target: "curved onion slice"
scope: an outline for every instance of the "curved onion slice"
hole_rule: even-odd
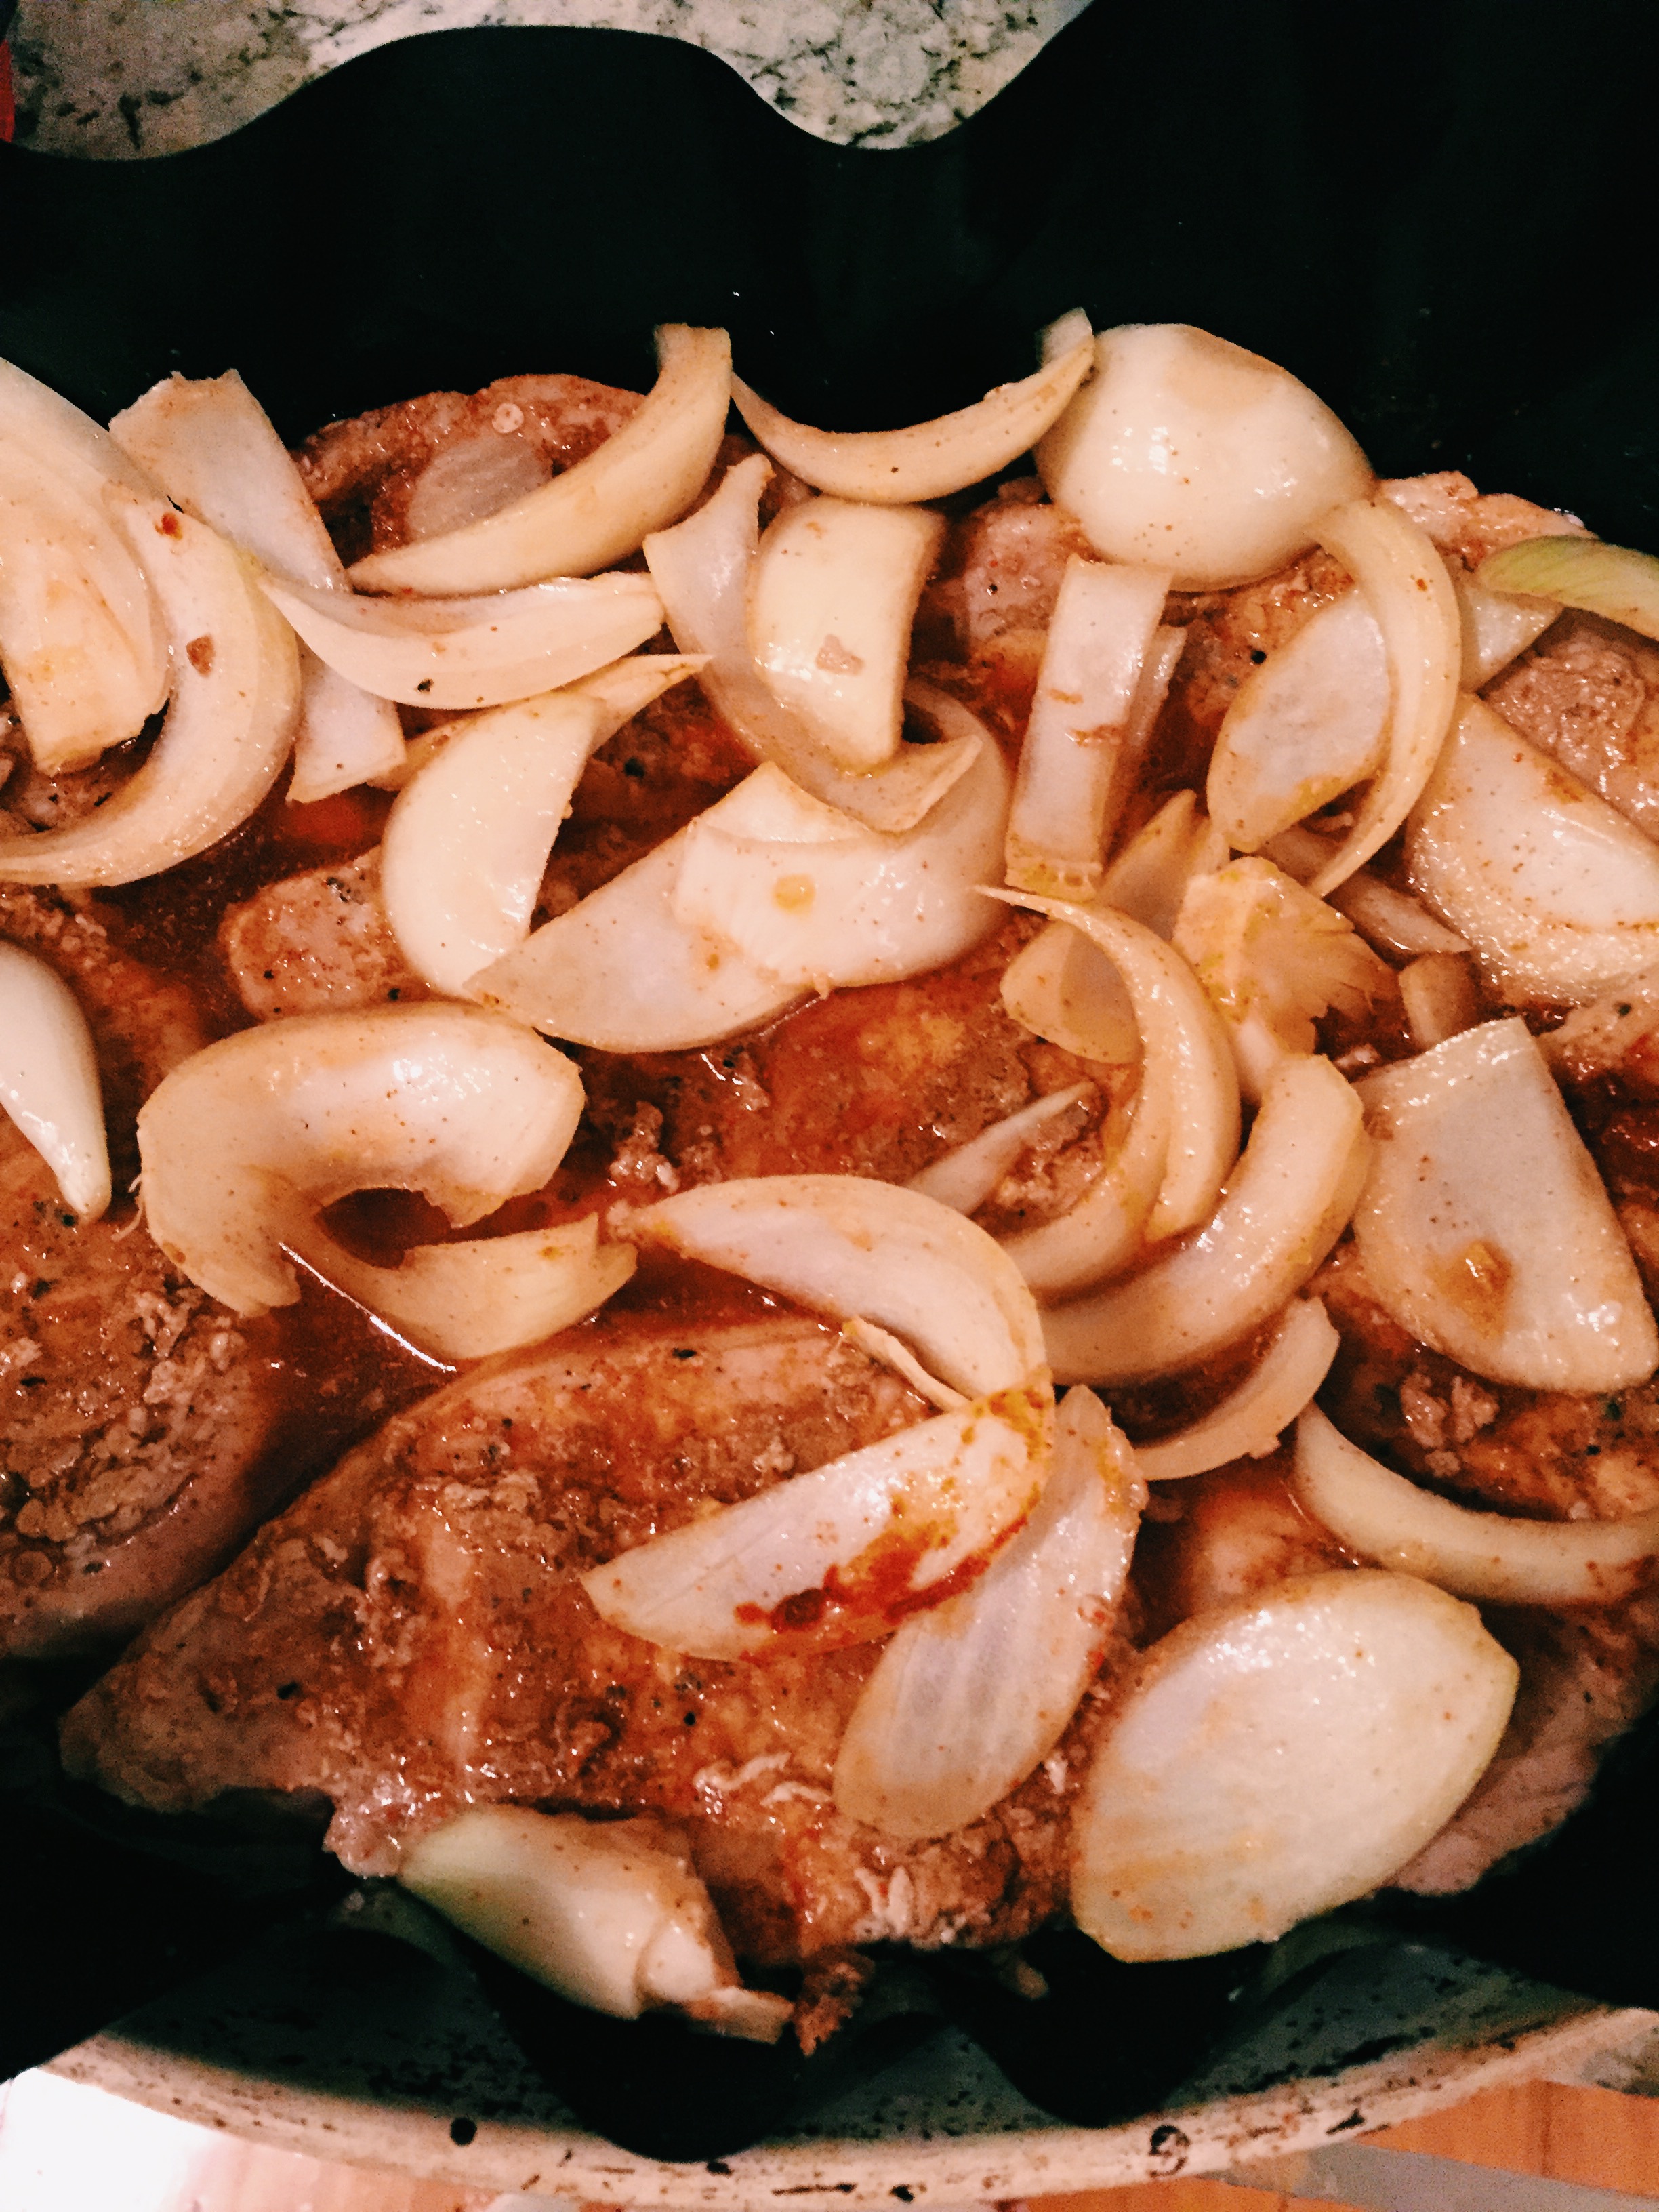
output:
[[[297,659],[292,634],[264,599],[244,559],[203,524],[118,491],[108,495],[155,591],[169,635],[173,692],[163,728],[147,759],[100,810],[64,830],[0,842],[0,881],[118,885],[153,875],[201,852],[246,821],[271,788],[288,756],[298,702]]]
[[[843,499],[884,504],[937,500],[983,482],[1032,447],[1060,416],[1094,365],[1093,339],[1085,322],[1071,346],[1030,377],[994,388],[976,404],[933,420],[882,433],[831,433],[790,420],[734,377],[732,390],[736,407],[759,445],[802,481]]]
[[[853,1711],[833,1774],[835,1802],[842,1814],[906,1841],[942,1835],[969,1825],[1016,1788],[1056,1744],[1100,1662],[1112,1613],[1123,1590],[1146,1492],[1128,1445],[1092,1393],[1072,1389],[1056,1418],[1053,1471],[1031,1517],[969,1589],[904,1624],[889,1644]]]
[[[647,539],[643,550],[676,642],[682,651],[708,657],[699,680],[712,703],[757,759],[774,763],[812,796],[846,811],[872,828],[895,833],[913,828],[966,770],[973,750],[947,730],[944,742],[923,746],[902,744],[893,757],[865,774],[846,770],[813,736],[800,717],[775,697],[753,659],[748,635],[748,589],[757,549],[758,498],[771,473],[769,462],[756,454],[727,471],[714,495],[686,520]],[[956,712],[973,724],[965,708]]]
[[[121,448],[107,430],[52,389],[9,362],[0,360],[0,438],[15,441],[88,496],[98,497],[109,484],[120,484],[139,497],[154,501],[161,489]]]
[[[1325,896],[1379,850],[1406,819],[1434,769],[1457,709],[1462,651],[1461,617],[1446,567],[1430,539],[1392,501],[1356,500],[1319,520],[1319,542],[1351,571],[1380,629],[1387,657],[1390,699],[1383,763],[1364,792],[1352,829],[1308,887],[1317,896]]]
[[[1559,613],[1559,605],[1551,600],[1510,596],[1482,587],[1458,568],[1452,568],[1452,579],[1460,609],[1463,644],[1461,684],[1468,692],[1480,690],[1544,633]]]
[[[1130,1960],[1202,1956],[1277,1937],[1297,1922],[1366,1893],[1406,1863],[1455,1811],[1488,1765],[1508,1720],[1519,1671],[1469,1606],[1407,1576],[1361,1569],[1295,1579],[1185,1623],[1150,1650],[1097,1751],[1073,1817],[1073,1911],[1079,1924],[1114,1956]]]
[[[1121,910],[1166,940],[1171,939],[1181,907],[1192,880],[1223,867],[1230,857],[1226,840],[1200,807],[1194,792],[1177,791],[1125,846],[1106,871],[1098,902]]]
[[[1107,954],[1065,921],[1050,922],[1007,963],[1000,988],[1005,1011],[1025,1029],[1084,1060],[1126,1066],[1138,1065],[1143,1054],[1131,1000],[1117,969]]]
[[[1479,1024],[1484,1014],[1472,960],[1468,954],[1435,952],[1419,956],[1398,973],[1399,989],[1413,1042],[1419,1051],[1427,1049]]]
[[[1652,840],[1478,700],[1465,699],[1439,763],[1407,826],[1406,856],[1409,879],[1440,916],[1507,982],[1544,998],[1573,1002],[1633,976],[1659,958],[1659,852]]]
[[[10,944],[0,943],[0,1107],[51,1169],[64,1202],[84,1222],[102,1215],[111,1197],[111,1176],[96,1056],[87,1020],[68,985],[45,962]]]
[[[1321,1300],[1309,1297],[1291,1303],[1258,1362],[1245,1380],[1197,1422],[1156,1443],[1136,1448],[1136,1462],[1148,1482],[1196,1476],[1243,1457],[1262,1457],[1275,1449],[1282,1432],[1309,1405],[1333,1363],[1341,1340]]]
[[[281,1245],[304,1237],[308,1212],[361,1188],[419,1189],[458,1226],[477,1221],[510,1197],[539,1188],[561,1161],[583,1109],[583,1087],[573,1064],[521,1028],[477,1008],[438,1004],[383,1007],[364,1014],[293,1017],[226,1038],[191,1055],[161,1083],[139,1113],[145,1215],[155,1242],[202,1288],[244,1315],[295,1302],[299,1291]]]
[[[1368,494],[1373,474],[1352,438],[1320,400],[1286,370],[1209,333],[1182,325],[1148,325],[1114,328],[1096,339],[1097,371],[1037,447],[1037,466],[1052,499],[1077,517],[1091,542],[1107,558],[1168,564],[1181,588],[1208,589],[1237,585],[1268,574],[1310,546],[1318,519],[1330,507]]]
[[[1373,947],[1404,957],[1433,953],[1468,954],[1469,945],[1436,918],[1419,902],[1361,867],[1328,896],[1326,902],[1346,916]],[[1301,828],[1291,828],[1270,841],[1262,854],[1296,882],[1307,884],[1334,850],[1333,842]]]
[[[375,600],[297,584],[264,570],[260,580],[268,596],[317,656],[340,674],[379,698],[443,708],[481,708],[505,703],[563,685],[633,650],[661,626],[662,605],[648,578],[620,572],[586,579],[566,579],[480,599]]]
[[[832,1650],[886,1636],[909,1615],[969,1585],[1032,1510],[1048,1474],[1053,1439],[1052,1396],[1043,1385],[1003,1390],[933,1418],[640,1546],[579,1578],[602,1619],[648,1642],[700,1657],[733,1659],[779,1650]]]
[[[1351,1552],[1461,1595],[1495,1603],[1550,1607],[1611,1604],[1625,1595],[1659,1553],[1659,1508],[1623,1521],[1559,1522],[1522,1520],[1466,1508],[1428,1492],[1385,1467],[1342,1435],[1316,1407],[1308,1407],[1297,1426],[1294,1490],[1303,1506]]]
[[[659,380],[635,414],[585,459],[495,513],[461,528],[359,561],[350,571],[352,585],[364,592],[410,592],[428,595],[487,593],[532,584],[544,578],[590,575],[637,550],[647,537],[684,514],[708,478],[724,434],[731,388],[729,339],[724,331],[667,324],[658,330]]]
[[[1043,1097],[988,1127],[972,1139],[950,1151],[909,1180],[906,1187],[966,1215],[971,1215],[988,1200],[1016,1160],[1048,1124],[1090,1097],[1092,1085],[1079,1084]]]
[[[1285,1061],[1269,1078],[1249,1143],[1215,1212],[1201,1232],[1127,1279],[1044,1314],[1044,1334],[1057,1378],[1103,1383],[1150,1378],[1189,1366],[1244,1339],[1289,1303],[1319,1267],[1346,1225],[1358,1197],[1369,1156],[1358,1097],[1328,1060],[1312,1056]]]
[[[402,1884],[479,1942],[574,2002],[629,2020],[649,2009],[671,2006],[708,2025],[758,2041],[775,2042],[790,2017],[787,1999],[744,1989],[706,1887],[690,1869],[688,1852],[648,1818],[594,1823],[575,1814],[545,1814],[520,1805],[473,1805],[404,1845],[398,1875]]]
[[[1551,535],[1507,546],[1487,556],[1474,574],[1475,586],[1486,592],[1526,594],[1599,614],[1650,637],[1659,638],[1659,561],[1651,555],[1576,535]]]
[[[1362,592],[1350,591],[1320,609],[1291,640],[1245,678],[1223,720],[1208,774],[1206,804],[1232,848],[1249,854],[1376,772],[1384,757],[1390,695],[1389,665],[1381,629]]]
[[[1518,1017],[1486,1024],[1368,1078],[1357,1087],[1378,1146],[1354,1218],[1354,1235],[1376,1297],[1410,1334],[1483,1376],[1535,1389],[1589,1393],[1643,1382],[1659,1364],[1659,1336],[1632,1260],[1600,1177],[1525,1023]]]
[[[795,712],[834,761],[849,770],[866,771],[893,757],[901,744],[903,692],[914,614],[945,527],[942,515],[914,507],[878,507],[820,497],[799,502],[779,515],[761,538],[750,580],[748,631],[754,660],[776,698]]]

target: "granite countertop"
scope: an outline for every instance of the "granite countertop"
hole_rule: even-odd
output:
[[[1018,73],[1088,0],[21,0],[12,34],[19,141],[51,152],[118,160],[172,152],[222,136],[335,65],[389,40],[447,27],[537,25],[607,27],[678,38],[713,53],[742,74],[770,104],[813,135],[839,143],[896,148],[939,137],[977,110]]]

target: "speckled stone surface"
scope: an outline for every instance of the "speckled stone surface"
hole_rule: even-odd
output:
[[[48,151],[114,160],[165,154],[222,137],[337,64],[392,40],[448,27],[540,25],[605,27],[678,38],[714,54],[744,76],[771,105],[814,136],[841,143],[897,147],[936,138],[973,113],[1007,82],[1088,0],[21,0],[12,33],[20,141]]]

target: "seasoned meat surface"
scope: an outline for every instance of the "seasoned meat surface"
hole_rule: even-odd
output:
[[[1569,611],[1553,624],[1542,639],[1489,685],[1484,696],[1504,719],[1650,835],[1659,831],[1659,649],[1630,632],[1592,616]]]
[[[386,1003],[416,1001],[429,996],[427,987],[407,964],[388,922],[380,895],[378,847],[350,861],[315,868],[276,882],[228,910],[218,931],[218,946],[246,1011],[261,1021],[283,1014],[343,1012]]]

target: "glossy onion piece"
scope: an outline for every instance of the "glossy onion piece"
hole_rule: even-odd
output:
[[[0,438],[15,442],[88,496],[98,497],[110,483],[120,484],[142,498],[155,500],[161,488],[122,449],[107,430],[55,391],[10,362],[0,360]]]
[[[1124,793],[1123,757],[1141,679],[1170,585],[1168,571],[1084,561],[1074,556],[1068,562],[1050,626],[1019,762],[1007,838],[1007,880],[1018,888],[1074,900],[1091,900],[1101,887],[1103,852]]]
[[[1272,573],[1313,544],[1316,523],[1330,507],[1368,495],[1373,474],[1353,439],[1323,404],[1288,372],[1223,339],[1184,325],[1120,326],[1097,337],[1097,371],[1037,447],[1037,466],[1052,499],[1077,517],[1093,545],[1107,558],[1168,565],[1179,588],[1205,590],[1237,585]]]
[[[732,380],[732,399],[751,434],[772,457],[804,482],[842,499],[886,504],[940,499],[987,480],[1030,449],[1055,422],[1094,365],[1092,338],[1085,323],[1075,343],[1030,377],[996,387],[976,404],[933,420],[881,433],[831,433],[789,420],[737,379]]]
[[[647,537],[684,514],[709,476],[724,433],[731,386],[729,338],[724,331],[667,324],[657,331],[659,378],[635,414],[585,459],[491,514],[458,529],[359,561],[349,574],[357,591],[435,595],[489,593],[530,585],[545,578],[591,575],[637,550]]]
[[[111,1176],[97,1060],[87,1020],[69,987],[47,963],[15,945],[0,942],[0,1108],[50,1167],[64,1201],[82,1222],[100,1218],[111,1200]]]
[[[1554,1522],[1521,1519],[1466,1508],[1427,1491],[1385,1467],[1342,1435],[1316,1407],[1308,1407],[1297,1426],[1294,1490],[1302,1505],[1352,1553],[1466,1597],[1494,1603],[1544,1607],[1607,1606],[1625,1596],[1659,1553],[1659,1508],[1626,1520]]]
[[[1633,976],[1659,960],[1659,848],[1632,823],[1513,729],[1482,702],[1466,698],[1434,775],[1408,823],[1405,853],[1409,879],[1431,907],[1506,984],[1545,1000],[1575,1002]]]
[[[1223,720],[1208,773],[1206,803],[1231,848],[1253,854],[1277,835],[1374,775],[1384,759],[1390,696],[1389,665],[1382,632],[1362,592],[1352,590],[1322,608],[1285,644],[1244,678]]]
[[[405,704],[459,709],[499,705],[562,686],[635,649],[661,625],[662,605],[648,578],[623,573],[544,583],[484,598],[378,600],[291,583],[267,570],[260,579],[270,599],[320,659],[367,692]]]
[[[1601,615],[1650,637],[1659,638],[1659,560],[1651,555],[1576,535],[1555,535],[1523,541],[1488,556],[1474,574],[1475,586],[1486,592],[1527,594]]]
[[[1370,1077],[1358,1086],[1370,1128],[1380,1139],[1354,1218],[1354,1234],[1375,1297],[1412,1335],[1486,1376],[1538,1389],[1594,1392],[1641,1383],[1659,1366],[1659,1337],[1628,1247],[1598,1174],[1525,1023],[1518,1017],[1483,1024]]]
[[[100,494],[83,490],[19,445],[0,440],[0,660],[36,767],[48,774],[85,765],[109,746],[135,737],[167,697],[167,648],[143,571]]]
[[[1155,1443],[1136,1448],[1136,1462],[1148,1482],[1182,1479],[1202,1474],[1240,1458],[1264,1456],[1274,1449],[1284,1430],[1308,1407],[1334,1361],[1340,1340],[1319,1298],[1303,1298],[1291,1303],[1255,1367],[1243,1382],[1199,1420]]]
[[[790,2017],[787,1999],[742,1989],[729,1945],[705,1887],[690,1868],[689,1849],[648,1818],[594,1823],[576,1814],[544,1814],[521,1805],[473,1805],[404,1845],[398,1878],[403,1885],[483,1946],[575,2003],[626,2019],[665,2006],[749,2039],[775,2042]]]
[[[1286,1060],[1270,1076],[1248,1146],[1212,1218],[1200,1232],[1129,1279],[1044,1314],[1045,1337],[1057,1379],[1103,1384],[1156,1377],[1197,1363],[1243,1340],[1283,1309],[1312,1276],[1341,1234],[1357,1200],[1369,1154],[1358,1097],[1328,1060],[1313,1056]]]
[[[196,1283],[238,1312],[250,1315],[295,1302],[298,1284],[281,1247],[310,1226],[312,1212],[360,1188],[418,1189],[458,1227],[478,1221],[508,1199],[541,1188],[562,1160],[584,1108],[582,1085],[573,1064],[523,1029],[477,1008],[437,1004],[382,1007],[363,1014],[293,1017],[226,1038],[191,1055],[161,1083],[137,1117],[145,1213],[155,1242]]]
[[[820,497],[799,502],[781,513],[760,539],[749,586],[749,635],[752,658],[777,700],[795,713],[834,762],[856,773],[892,759],[901,744],[903,693],[914,613],[945,528],[942,515],[915,507],[878,507]]]
[[[1200,807],[1194,792],[1177,791],[1124,847],[1106,871],[1098,902],[1119,909],[1167,941],[1173,937],[1176,920],[1191,881],[1224,866],[1229,856],[1226,840]]]
[[[525,942],[547,860],[586,761],[608,732],[597,702],[556,692],[485,712],[457,732],[401,792],[386,823],[381,850],[381,885],[386,913],[406,959],[428,984],[449,996],[465,996],[471,977]]]
[[[1488,1765],[1508,1720],[1519,1671],[1469,1606],[1407,1576],[1361,1569],[1294,1579],[1184,1623],[1147,1652],[1097,1753],[1073,1816],[1073,1911],[1079,1925],[1114,1956],[1127,1960],[1199,1957],[1276,1938],[1297,1922],[1366,1894],[1406,1863],[1447,1821]]]
[[[1440,922],[1423,904],[1363,868],[1357,871],[1328,896],[1327,902],[1348,917],[1368,942],[1384,951],[1407,957],[1430,953],[1466,954],[1469,949],[1466,941]],[[1300,828],[1291,828],[1274,838],[1264,850],[1264,856],[1298,883],[1310,883],[1334,849],[1332,841]]]
[[[1543,634],[1560,612],[1560,605],[1550,600],[1512,596],[1485,588],[1455,568],[1450,572],[1460,610],[1463,644],[1461,683],[1466,691],[1480,690]]]
[[[1051,1122],[1089,1098],[1091,1085],[1081,1084],[1048,1095],[988,1126],[970,1139],[948,1152],[908,1181],[907,1187],[969,1216],[987,1202],[1020,1155]]]
[[[1351,571],[1381,631],[1388,662],[1390,701],[1383,764],[1365,790],[1351,830],[1309,885],[1316,896],[1325,896],[1380,849],[1401,826],[1429,781],[1457,709],[1462,650],[1461,617],[1446,566],[1428,537],[1391,501],[1382,498],[1356,501],[1320,519],[1319,542]]]
[[[645,1543],[579,1577],[597,1612],[612,1626],[677,1652],[727,1660],[783,1650],[831,1650],[887,1636],[906,1618],[970,1584],[1033,1509],[1048,1471],[1053,1437],[1053,1398],[1044,1384],[1000,1392],[930,1419]]]
[[[1030,1518],[967,1590],[905,1623],[888,1644],[854,1708],[838,1753],[832,1785],[842,1814],[905,1841],[944,1835],[973,1822],[1017,1787],[1059,1741],[1103,1656],[1113,1613],[1124,1587],[1146,1492],[1127,1443],[1092,1393],[1072,1389],[1056,1417],[1053,1471]]]
[[[168,635],[173,690],[165,723],[146,760],[100,809],[64,830],[0,842],[0,880],[81,885],[127,884],[159,872],[204,850],[247,819],[272,787],[289,755],[298,705],[298,669],[293,635],[261,595],[246,561],[204,525],[118,490],[108,495],[156,595]]]
[[[556,696],[593,702],[600,709],[609,733],[613,734],[651,702],[688,678],[697,673],[704,664],[700,656],[641,653],[626,656],[561,688]],[[374,779],[380,788],[401,789],[455,737],[471,726],[472,716],[466,715],[426,730],[406,743],[401,761],[385,775]]]
[[[777,699],[753,660],[748,630],[748,591],[757,545],[757,502],[772,471],[765,458],[755,454],[728,471],[713,497],[676,528],[651,536],[643,549],[676,642],[681,651],[708,657],[699,680],[712,703],[757,760],[772,762],[814,797],[848,812],[872,828],[896,834],[914,827],[968,769],[974,750],[947,731],[943,743],[921,746],[902,744],[894,757],[865,774],[848,771],[817,740],[801,717]]]
[[[1065,921],[1051,921],[1016,955],[1006,968],[999,991],[1009,1017],[1033,1033],[1082,1059],[1122,1066],[1137,1066],[1142,1058],[1142,1045],[1132,1002],[1116,966],[1101,949]]]
[[[1413,1044],[1420,1052],[1477,1025],[1485,1017],[1472,959],[1469,955],[1441,951],[1420,955],[1398,973],[1400,994]]]

